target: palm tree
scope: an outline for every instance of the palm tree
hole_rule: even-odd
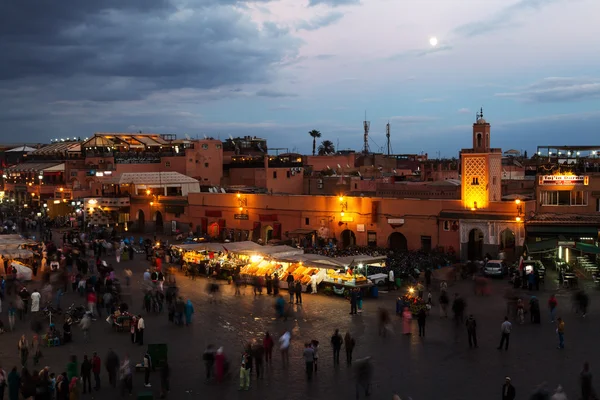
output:
[[[329,140],[324,140],[320,145],[318,148],[318,155],[326,155],[335,153],[335,148],[333,143]]]
[[[314,156],[316,152],[316,139],[321,137],[321,135],[320,131],[316,130],[313,130],[309,132],[309,134],[313,139],[313,144],[312,155]]]

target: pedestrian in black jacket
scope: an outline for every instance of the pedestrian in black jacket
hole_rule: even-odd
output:
[[[83,386],[83,392],[84,394],[88,392],[89,390],[90,394],[92,390],[91,387],[91,379],[92,365],[87,355],[84,355],[83,361],[81,365],[81,375]]]
[[[516,395],[516,392],[514,386],[512,386],[510,377],[506,377],[505,379],[505,383],[502,387],[502,400],[514,400]]]
[[[471,348],[473,347],[477,348],[478,347],[477,342],[477,326],[476,321],[471,313],[468,318],[466,322],[466,324],[468,336],[469,347]]]

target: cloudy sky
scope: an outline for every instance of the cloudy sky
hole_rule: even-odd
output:
[[[378,150],[385,145],[385,123],[391,123],[393,152],[402,153],[427,152],[432,155],[454,156],[460,147],[468,147],[476,110],[483,105],[485,117],[492,125],[494,147],[534,150],[536,145],[600,144],[600,27],[600,0],[263,0],[252,2],[237,0],[60,0],[8,0],[0,2],[0,136],[3,142],[44,142],[56,137],[88,136],[97,131],[138,131],[197,136],[257,135],[269,139],[269,146],[307,152],[312,148],[308,130],[316,129],[340,148],[361,148],[364,115],[371,123],[371,150]],[[439,39],[436,48],[428,44],[431,36]]]

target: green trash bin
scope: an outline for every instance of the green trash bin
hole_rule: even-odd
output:
[[[150,391],[147,391],[143,392],[139,392],[137,396],[137,400],[153,400],[154,398],[153,393]]]
[[[401,282],[402,284],[401,278],[395,278],[395,284],[397,288],[400,288],[401,286]]]

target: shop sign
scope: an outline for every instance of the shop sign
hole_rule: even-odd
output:
[[[575,241],[559,241],[558,244],[560,246],[573,247],[577,246],[576,245]]]
[[[365,232],[365,224],[357,224],[357,232]]]
[[[388,218],[387,222],[391,225],[402,225],[405,223],[405,219],[403,218]]]
[[[248,220],[249,218],[248,214],[234,214],[234,219],[239,220]]]
[[[562,175],[544,175],[539,177],[539,185],[586,185],[586,187],[589,183],[589,176]]]
[[[341,222],[347,223],[349,222],[353,222],[354,220],[354,218],[350,216],[343,216],[345,217],[341,217]]]

